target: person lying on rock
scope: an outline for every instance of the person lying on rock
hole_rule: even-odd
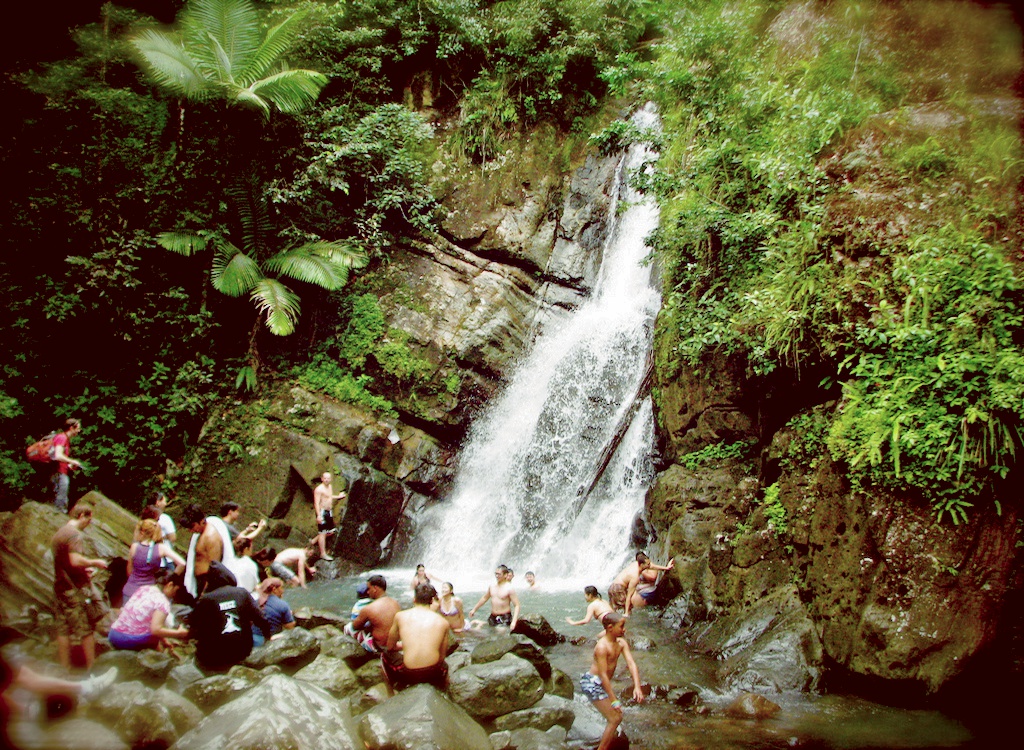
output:
[[[387,648],[388,638],[395,617],[401,608],[397,600],[387,595],[387,581],[382,575],[374,574],[367,581],[367,596],[373,600],[361,608],[354,620],[345,625],[344,632],[358,641],[370,653],[380,653]]]
[[[445,660],[448,648],[450,625],[444,617],[431,609],[431,604],[438,595],[430,583],[421,583],[415,588],[413,608],[396,613],[387,637],[387,649],[381,658],[382,670],[390,691],[399,691],[416,684],[429,684],[442,691],[446,690],[448,682],[448,668]]]
[[[612,611],[611,606],[602,599],[598,589],[594,586],[587,586],[584,590],[584,594],[588,604],[584,618],[580,620],[574,620],[570,617],[566,617],[567,623],[574,626],[585,625],[595,618],[600,622],[603,615]]]
[[[625,637],[626,620],[623,615],[615,612],[605,613],[601,620],[604,626],[604,633],[595,647],[592,665],[589,671],[580,676],[581,690],[606,719],[606,726],[597,749],[606,750],[611,747],[623,718],[623,712],[620,700],[616,698],[611,682],[620,655],[624,657],[633,681],[633,699],[640,703],[644,699],[638,670]]]

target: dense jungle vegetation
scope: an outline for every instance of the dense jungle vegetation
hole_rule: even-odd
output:
[[[71,414],[85,420],[75,451],[94,469],[75,486],[94,485],[130,505],[158,486],[173,490],[175,472],[215,404],[245,400],[275,378],[286,377],[384,413],[396,413],[391,387],[458,390],[458,378],[433,383],[429,366],[384,319],[373,295],[394,245],[435,233],[442,218],[438,164],[500,167],[500,155],[543,127],[565,140],[611,149],[638,138],[655,140],[662,154],[652,174],[635,177],[661,201],[664,221],[652,245],[665,271],[665,308],[659,326],[658,365],[665,378],[719,350],[744,360],[753,384],[798,381],[809,396],[793,412],[808,451],[828,449],[847,466],[852,482],[918,492],[954,521],[1014,470],[1024,408],[1020,185],[1024,165],[1017,126],[1000,116],[1021,74],[1020,31],[1005,7],[963,16],[963,2],[725,2],[721,0],[271,0],[125,0],[104,4],[71,32],[74,49],[51,60],[32,47],[10,69],[3,88],[18,117],[1,156],[9,184],[0,279],[9,292],[8,342],[0,354],[0,489],[6,505],[42,492],[23,447]],[[606,127],[608,105],[634,105],[656,101],[664,119],[660,133],[639,133],[620,121]],[[224,456],[245,448],[225,441]],[[834,400],[839,409],[809,408]]]

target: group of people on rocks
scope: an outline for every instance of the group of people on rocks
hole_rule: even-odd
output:
[[[333,491],[331,474],[324,473],[312,499],[318,532],[308,548],[255,549],[254,540],[265,528],[265,521],[254,522],[240,532],[234,526],[242,512],[237,503],[224,503],[218,515],[206,515],[196,504],[185,507],[179,524],[192,534],[184,559],[172,548],[178,530],[166,512],[167,498],[162,495],[144,510],[127,553],[124,585],[110,599],[120,607],[109,633],[110,644],[117,649],[172,648],[177,639],[195,639],[197,664],[206,671],[225,671],[276,634],[295,626],[294,616],[283,596],[286,586],[306,586],[307,575],[316,574],[309,561],[313,554],[330,561],[325,542],[335,531],[333,503],[347,494]],[[382,672],[391,691],[423,682],[445,690],[448,677],[449,634],[482,628],[485,623],[472,617],[489,602],[488,626],[516,630],[521,604],[512,583],[514,572],[506,565],[496,566],[493,582],[467,614],[450,581],[441,583],[439,593],[421,564],[412,579],[413,606],[405,610],[389,593],[386,578],[375,573],[359,589],[359,597],[345,630],[370,653],[380,656]],[[616,698],[610,681],[619,658],[624,658],[633,680],[633,699],[643,700],[637,667],[624,637],[626,616],[649,601],[661,571],[672,570],[673,562],[659,567],[643,551],[612,580],[605,603],[595,586],[586,587],[587,610],[582,620],[565,619],[571,625],[583,625],[597,619],[605,629],[595,648],[591,669],[580,677],[581,688],[607,721],[599,749],[609,747],[622,720],[622,702]],[[81,644],[87,670],[95,658],[94,624],[88,613],[92,569],[107,569],[107,561],[84,556],[81,532],[92,522],[92,508],[82,502],[69,510],[69,521],[53,536],[58,657],[69,668],[71,645]],[[175,621],[173,603],[185,599],[191,606],[186,625]],[[538,587],[532,570],[525,575],[529,588]]]

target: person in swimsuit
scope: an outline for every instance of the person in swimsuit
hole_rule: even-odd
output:
[[[429,684],[442,691],[446,690],[448,679],[447,657],[449,625],[447,619],[432,611],[431,604],[438,596],[432,584],[426,583],[416,586],[413,608],[395,613],[386,641],[386,650],[381,659],[381,666],[390,691],[403,689],[416,684]]]
[[[450,582],[443,582],[439,597],[431,605],[431,609],[437,612],[447,620],[453,632],[459,633],[466,629],[466,623],[464,615],[464,604],[462,599],[454,595],[453,586]]]
[[[358,641],[369,653],[379,653],[386,648],[389,634],[395,615],[402,609],[395,599],[386,595],[387,583],[383,576],[374,574],[367,581],[367,594],[373,601],[360,609],[355,619],[346,624],[344,632]]]
[[[654,565],[646,554],[642,551],[636,553],[635,560],[620,572],[608,589],[608,602],[615,611],[622,610],[628,618],[632,607],[632,600],[642,573],[648,569],[667,571],[674,567],[674,560],[670,560],[667,566]]]
[[[347,497],[344,491],[334,494],[332,484],[333,478],[330,472],[324,472],[321,477],[321,482],[314,490],[313,499],[315,518],[318,532],[314,540],[318,546],[321,558],[330,562],[334,558],[326,552],[326,537],[335,532],[335,523],[333,515],[333,501]]]
[[[493,627],[498,626],[508,626],[510,631],[514,631],[519,615],[520,603],[516,594],[510,583],[512,572],[506,565],[499,565],[495,571],[496,582],[491,584],[481,598],[468,614],[471,619],[480,607],[490,599],[491,607],[491,614],[488,619],[488,623]]]
[[[580,676],[581,690],[606,719],[606,725],[597,750],[607,750],[611,747],[623,718],[621,702],[616,698],[611,682],[620,654],[624,657],[633,681],[633,699],[641,703],[644,699],[638,669],[631,653],[629,645],[624,636],[626,625],[624,616],[611,611],[603,616],[604,633],[595,647],[593,661],[589,671]]]
[[[659,575],[659,571],[652,567],[642,572],[634,594],[631,601],[632,605],[632,609],[635,609],[647,606],[656,595]]]
[[[580,620],[574,620],[570,617],[566,617],[567,623],[574,626],[585,625],[595,618],[600,622],[602,617],[607,613],[613,611],[611,606],[602,599],[598,589],[594,586],[587,586],[584,590],[585,597],[588,604],[584,618]]]

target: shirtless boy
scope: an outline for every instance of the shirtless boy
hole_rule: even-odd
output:
[[[346,625],[344,629],[346,633],[357,640],[369,653],[380,653],[387,649],[389,635],[395,616],[402,609],[395,599],[386,595],[387,583],[383,576],[374,574],[367,581],[367,594],[373,601],[361,608],[356,618]]]
[[[595,647],[592,665],[589,671],[580,676],[582,690],[593,704],[606,719],[606,726],[597,750],[607,750],[615,738],[623,717],[621,702],[616,697],[611,684],[619,656],[623,655],[633,681],[633,699],[641,703],[644,699],[638,669],[631,653],[628,643],[624,637],[626,622],[623,616],[614,611],[603,616],[604,633]]]
[[[314,510],[318,533],[315,540],[319,547],[321,558],[330,561],[334,558],[326,553],[326,537],[335,531],[335,524],[332,511],[334,501],[346,497],[345,491],[334,494],[332,484],[333,478],[330,472],[324,472],[321,477],[321,483],[314,489],[313,498]]]
[[[492,626],[509,626],[510,632],[514,630],[518,620],[520,609],[520,603],[516,594],[510,583],[511,570],[506,565],[499,565],[495,571],[496,582],[490,585],[488,589],[469,613],[469,618],[473,617],[478,609],[489,599],[491,603],[491,614],[488,619],[488,623]]]
[[[382,670],[390,690],[401,690],[415,684],[429,684],[442,691],[447,688],[448,670],[445,659],[447,654],[449,622],[431,609],[431,604],[438,594],[430,583],[417,585],[414,594],[413,608],[395,613],[387,639],[387,652],[381,656]]]
[[[674,568],[674,560],[670,560],[667,566],[652,565],[650,558],[643,552],[637,552],[634,562],[630,564],[620,572],[608,589],[609,603],[615,611],[623,610],[625,616],[629,616],[632,606],[632,599],[642,573],[649,569],[666,571]]]
[[[584,625],[595,619],[601,622],[603,615],[613,611],[611,606],[601,598],[600,594],[595,586],[587,586],[584,590],[585,597],[588,604],[584,618],[580,620],[572,620],[571,617],[566,617],[567,623],[575,626],[580,625]]]

